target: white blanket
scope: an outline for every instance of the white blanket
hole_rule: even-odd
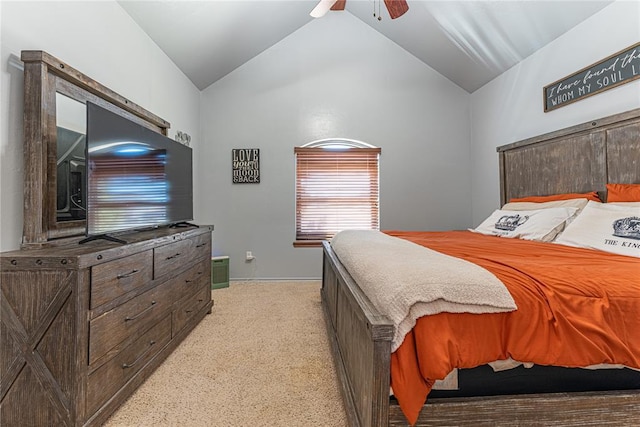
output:
[[[392,352],[398,348],[419,317],[443,312],[460,313],[490,313],[514,311],[517,307],[510,294],[502,282],[490,272],[479,266],[465,260],[443,254],[402,239],[390,236],[375,230],[346,230],[335,235],[331,242],[331,246],[339,259],[375,307],[395,324],[395,331],[392,343]]]

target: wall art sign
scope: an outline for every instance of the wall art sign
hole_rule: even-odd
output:
[[[179,131],[176,132],[175,139],[176,141],[184,145],[189,146],[191,140],[191,136],[185,132]]]
[[[598,62],[588,66],[573,74],[544,87],[543,91],[544,101],[544,111],[547,112],[577,101],[581,99],[607,90],[640,78],[640,43],[637,43]]]
[[[260,149],[232,149],[232,183],[260,183]]]

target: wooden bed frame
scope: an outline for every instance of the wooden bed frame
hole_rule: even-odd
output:
[[[604,201],[606,196],[606,183],[640,183],[640,108],[630,111],[503,146],[498,148],[500,171],[500,191],[502,204],[515,197],[576,192],[598,191]],[[391,344],[393,333],[393,323],[377,311],[337,258],[328,243],[324,241],[323,264],[322,303],[335,364],[347,415],[352,426],[407,426],[407,422],[399,406],[389,397]],[[429,399],[418,419],[417,426],[437,425],[475,426],[486,425],[555,425],[572,426],[635,425],[640,417],[640,390],[623,391],[531,394],[527,395],[434,399]]]

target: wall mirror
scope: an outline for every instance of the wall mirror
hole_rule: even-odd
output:
[[[85,155],[86,143],[86,104],[57,92],[55,97],[56,103],[56,222],[83,220],[86,219],[86,205],[85,201],[86,175]]]
[[[84,190],[86,183],[86,166],[84,160],[86,128],[86,102],[90,101],[157,132],[167,135],[169,123],[45,52],[28,50],[21,53],[21,59],[24,65],[24,181],[23,248],[32,248],[65,243],[69,237],[83,236],[86,230]]]

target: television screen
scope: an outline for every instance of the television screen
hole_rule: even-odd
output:
[[[97,105],[87,102],[86,162],[87,166],[87,236],[105,235],[114,232],[180,223],[193,220],[192,165],[192,149]]]

